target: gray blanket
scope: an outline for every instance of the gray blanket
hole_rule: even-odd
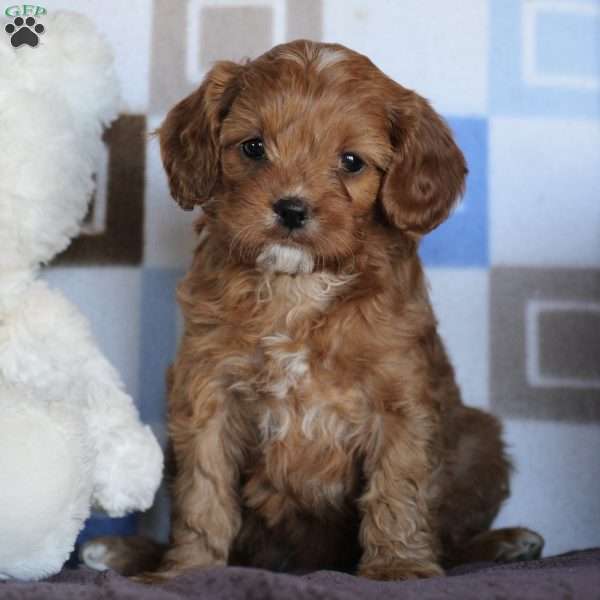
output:
[[[465,566],[449,571],[448,576],[423,580],[385,583],[372,581],[333,571],[321,571],[301,576],[278,574],[260,570],[230,567],[193,571],[159,586],[145,586],[131,581],[112,572],[99,573],[82,567],[75,570],[66,570],[46,581],[34,583],[0,582],[0,598],[12,600],[32,599],[81,600],[125,598],[129,600],[170,600],[194,598],[205,600],[271,600],[325,600],[385,600],[398,599],[407,600],[452,599],[469,600],[504,599],[549,600],[554,598],[579,600],[592,599],[600,600],[600,549],[575,552],[531,562],[500,565],[482,564]]]

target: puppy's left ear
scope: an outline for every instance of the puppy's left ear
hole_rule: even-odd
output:
[[[395,152],[383,182],[381,196],[384,211],[391,222],[399,229],[421,235],[431,231],[446,219],[463,192],[467,169],[464,156],[454,141],[447,125],[425,99],[395,83],[391,82],[388,112],[390,120],[390,137]]]

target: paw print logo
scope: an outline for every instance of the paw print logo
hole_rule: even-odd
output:
[[[11,36],[10,40],[13,47],[18,47],[24,44],[34,47],[38,45],[39,41],[38,34],[44,33],[45,29],[42,24],[37,24],[34,18],[30,16],[25,20],[21,17],[17,17],[14,19],[12,24],[7,24],[5,28],[6,33]]]

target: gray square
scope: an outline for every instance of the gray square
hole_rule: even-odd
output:
[[[492,269],[490,277],[490,317],[491,321],[490,350],[490,395],[492,408],[499,414],[511,417],[578,422],[600,421],[600,270],[586,269],[546,269],[501,267]]]
[[[207,6],[202,8],[200,15],[200,64],[208,70],[216,60],[232,60],[238,62],[244,59],[257,57],[269,49],[272,44],[272,26],[273,16],[271,8],[267,6],[252,6],[230,7]]]
[[[556,377],[563,380],[580,381],[584,383],[592,381],[600,382],[600,305],[590,306],[586,311],[586,305],[574,303],[568,311],[568,305],[564,305],[567,310],[559,310],[550,308],[539,315],[539,330],[540,334],[539,345],[539,364],[542,375],[546,377]]]
[[[290,41],[297,39],[308,39],[316,42],[322,38],[322,24],[323,20],[322,11],[322,4],[321,0],[287,0],[286,39]]]
[[[273,46],[273,7],[276,3],[285,2],[286,41],[301,38],[320,40],[322,33],[322,0],[272,0],[271,4],[240,6],[219,6],[218,0],[205,4],[196,18],[200,19],[199,28],[201,39],[197,40],[200,55],[198,63],[207,69],[214,61],[224,59],[239,60],[246,57],[254,58]],[[187,24],[189,0],[153,0],[153,20],[151,50],[150,96],[150,114],[162,115],[199,85],[200,81],[189,81],[186,71],[191,29]]]

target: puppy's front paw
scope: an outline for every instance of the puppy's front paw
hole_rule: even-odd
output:
[[[441,567],[434,563],[427,563],[396,560],[392,561],[362,564],[359,568],[357,575],[371,579],[387,581],[426,578],[444,575],[444,572]]]
[[[149,571],[130,577],[130,580],[145,585],[158,585],[166,582],[182,573],[184,571],[172,569],[170,570]]]
[[[205,555],[195,556],[193,561],[186,557],[180,558],[182,553],[185,552],[185,547],[173,547],[169,552],[159,567],[155,570],[148,570],[138,574],[130,578],[134,581],[145,584],[159,584],[164,583],[178,576],[194,570],[203,569],[220,566],[225,566],[225,561],[212,558],[207,554]]]
[[[223,566],[223,562],[216,564],[201,565],[187,566],[182,566],[162,567],[155,571],[149,571],[141,573],[130,578],[133,581],[144,584],[151,585],[163,584],[174,578],[196,570],[206,569],[212,566]]]

